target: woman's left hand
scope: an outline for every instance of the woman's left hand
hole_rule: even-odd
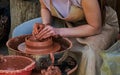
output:
[[[49,25],[47,25],[35,36],[40,39],[45,39],[52,36],[56,36],[57,34],[56,29]]]

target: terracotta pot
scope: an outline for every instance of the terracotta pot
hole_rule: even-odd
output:
[[[29,36],[25,38],[25,44],[30,47],[40,47],[38,48],[43,47],[48,47],[52,45],[53,43],[52,38],[47,39],[43,41],[41,41],[31,40],[31,37],[33,36]]]
[[[0,75],[31,75],[32,70],[35,68],[35,61],[34,61],[30,58],[22,56],[3,56],[4,61],[2,62],[0,62],[0,66],[1,64],[0,69]]]
[[[34,39],[32,36],[29,36],[25,38],[25,44],[24,44],[25,45],[24,47],[23,46],[21,46],[21,44],[18,46],[18,48],[20,51],[23,51],[30,54],[49,54],[49,53],[53,53],[57,51],[60,50],[60,45],[57,43],[56,42],[53,42],[52,38],[49,38],[41,41]],[[23,44],[22,45],[23,45]]]

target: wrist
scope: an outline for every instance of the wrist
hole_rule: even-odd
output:
[[[56,37],[62,37],[61,30],[60,28],[55,28]]]
[[[51,23],[42,23],[45,25],[51,25]]]

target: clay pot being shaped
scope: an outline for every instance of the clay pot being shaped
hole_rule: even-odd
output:
[[[20,48],[23,46],[19,45],[18,48],[20,51],[24,51],[27,53],[32,54],[46,54],[53,53],[59,50],[60,50],[60,45],[58,43],[54,42],[53,42],[52,38],[48,38],[40,41],[41,40],[37,40],[32,37],[34,36],[29,36],[25,38],[25,48]],[[25,50],[23,50],[23,49],[24,49]]]
[[[35,61],[34,61],[30,58],[22,56],[17,56],[13,55],[15,56],[11,55],[12,56],[8,55],[10,56],[4,56],[1,58],[5,61],[0,62],[0,75],[31,75],[32,70],[35,68]]]

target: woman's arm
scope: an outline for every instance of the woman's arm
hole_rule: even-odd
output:
[[[81,25],[77,27],[69,28],[54,28],[50,26],[47,26],[40,32],[44,34],[43,38],[50,37],[47,35],[53,35],[53,36],[58,34],[64,37],[83,37],[95,35],[100,33],[101,31],[102,26],[101,23],[102,25],[101,20],[101,14],[99,5],[97,0],[91,0],[93,1],[89,0],[82,0],[82,5],[85,16],[86,19],[88,24],[84,25]],[[42,14],[44,16],[45,16],[44,14],[46,13]]]
[[[61,36],[68,37],[84,37],[93,35],[97,34],[101,32],[101,25],[102,27],[101,23],[102,25],[101,20],[101,15],[100,8],[98,2],[98,0],[91,0],[93,1],[89,0],[82,0],[82,5],[85,16],[88,24],[79,26],[78,27],[70,28],[64,28],[56,29],[57,33],[61,35]]]
[[[43,24],[50,24],[51,22],[51,15],[47,7],[44,5],[43,0],[38,0],[40,1],[41,9],[41,15]]]

